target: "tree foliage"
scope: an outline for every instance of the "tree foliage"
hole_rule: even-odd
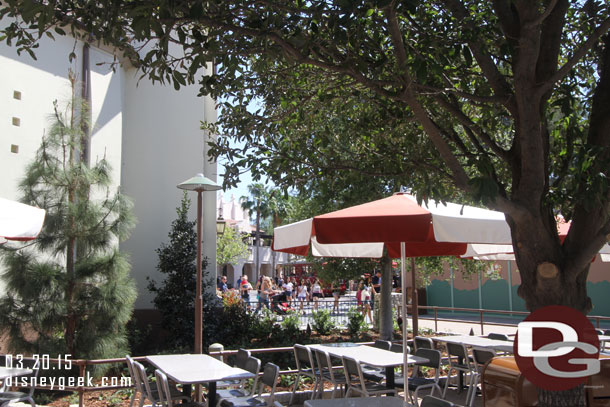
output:
[[[222,266],[228,264],[236,263],[241,258],[246,258],[249,254],[249,250],[248,245],[243,242],[242,237],[238,231],[231,226],[225,228],[224,232],[217,240],[217,263]]]
[[[128,350],[125,327],[131,316],[136,295],[135,285],[129,274],[130,266],[126,258],[118,249],[118,242],[126,238],[134,224],[130,201],[118,191],[111,190],[111,167],[104,157],[90,167],[84,158],[82,147],[89,136],[81,130],[84,118],[79,115],[82,104],[74,95],[76,78],[70,74],[73,95],[64,111],[56,101],[50,126],[34,159],[27,167],[25,177],[20,183],[23,202],[46,209],[46,216],[42,232],[32,245],[4,250],[1,257],[6,270],[2,277],[6,285],[6,293],[0,301],[0,331],[9,334],[9,346],[12,352],[58,355],[68,354],[73,359],[99,359],[123,356]]]

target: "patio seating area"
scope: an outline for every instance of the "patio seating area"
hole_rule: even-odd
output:
[[[153,355],[135,358],[128,356],[124,359],[131,375],[134,392],[129,405],[173,406],[187,402],[194,406],[300,406],[323,407],[319,402],[329,400],[340,403],[347,398],[359,397],[389,406],[395,398],[403,399],[406,376],[410,402],[415,406],[483,406],[484,387],[491,385],[485,371],[496,360],[512,360],[498,355],[512,353],[512,336],[493,333],[486,336],[443,335],[415,338],[408,343],[416,349],[407,355],[406,362],[409,367],[406,374],[398,372],[404,362],[401,342],[352,343],[348,342],[307,345],[296,344],[291,348],[226,350],[205,355]],[[282,370],[273,363],[262,364],[258,356],[271,352],[290,352],[297,370]],[[296,385],[279,389],[279,374],[294,376]],[[192,387],[203,384],[207,390],[200,404]],[[592,400],[606,396],[593,389],[588,395]],[[364,376],[365,369],[379,374],[372,381]],[[31,395],[34,389],[22,389],[21,396]],[[28,370],[20,371],[13,369],[12,374],[33,374]],[[301,387],[304,378],[314,386]],[[234,362],[234,367],[225,363],[229,355]],[[605,335],[600,335],[600,341],[607,339]]]

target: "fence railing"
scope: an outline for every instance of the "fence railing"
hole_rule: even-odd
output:
[[[480,334],[484,336],[484,325],[507,326],[515,326],[530,313],[529,312],[519,311],[481,309],[450,307],[426,306],[420,305],[417,307],[421,310],[432,311],[434,315],[434,330],[438,332],[438,321],[470,324],[477,323],[480,327]],[[517,321],[504,322],[485,320],[485,315],[489,316],[491,315],[520,316],[524,317]],[[475,318],[452,318],[445,316],[439,316],[439,311],[458,312],[472,314]],[[602,316],[590,315],[586,317],[593,322],[596,328],[601,328],[600,321],[605,321],[610,323],[610,317]],[[420,319],[432,319],[427,315],[420,315]],[[409,313],[411,307],[409,305],[408,312]]]
[[[313,319],[313,313],[318,311],[325,310],[329,311],[331,318],[337,326],[346,326],[348,322],[348,312],[353,308],[357,308],[358,305],[356,300],[352,298],[341,298],[335,303],[334,299],[328,297],[324,299],[303,301],[292,301],[290,302],[269,300],[269,308],[264,304],[257,301],[246,302],[245,304],[248,308],[249,312],[260,314],[264,308],[269,309],[277,318],[280,323],[285,316],[294,312],[299,318],[300,325],[304,327],[311,323]]]

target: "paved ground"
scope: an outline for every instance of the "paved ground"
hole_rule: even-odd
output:
[[[460,393],[458,393],[456,389],[450,387],[447,392],[446,399],[452,402],[457,406],[465,406],[467,390],[465,390]],[[482,396],[478,394],[474,402],[473,407],[483,407]],[[288,398],[279,397],[280,403],[286,407]],[[303,407],[303,404],[293,404],[293,407]],[[403,393],[401,391],[398,395],[399,397],[403,397]],[[422,397],[428,394],[428,392],[423,392]],[[437,392],[434,396],[441,397]],[[421,401],[421,397],[418,397],[418,401]]]

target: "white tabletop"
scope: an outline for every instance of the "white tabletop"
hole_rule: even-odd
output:
[[[610,341],[610,335],[599,335],[598,337],[600,342],[603,342]]]
[[[431,339],[438,342],[448,342],[467,345],[465,346],[472,346],[488,348],[504,352],[513,352],[513,341],[507,341],[491,339],[484,337],[465,335],[459,335],[457,336],[444,336],[432,337]]]
[[[208,355],[200,354],[183,354],[179,355],[162,355],[146,356],[147,361],[162,371],[170,378],[178,383],[185,384],[192,384],[217,381],[222,380],[252,378],[255,375],[243,369],[232,367],[217,359]]]
[[[304,407],[400,407],[409,406],[410,404],[404,402],[403,398],[393,397],[361,397],[359,398],[349,398],[327,399],[322,399],[306,400],[304,403]]]
[[[0,367],[0,379],[4,379],[10,377],[22,376],[27,375],[32,373],[32,369],[22,368],[18,368]]]
[[[403,353],[393,352],[365,345],[347,346],[333,346],[321,344],[306,345],[313,349],[319,349],[327,352],[332,355],[337,357],[346,356],[351,357],[367,365],[378,367],[382,367],[403,366]],[[428,359],[412,355],[408,355],[408,364],[423,363],[428,362]]]

